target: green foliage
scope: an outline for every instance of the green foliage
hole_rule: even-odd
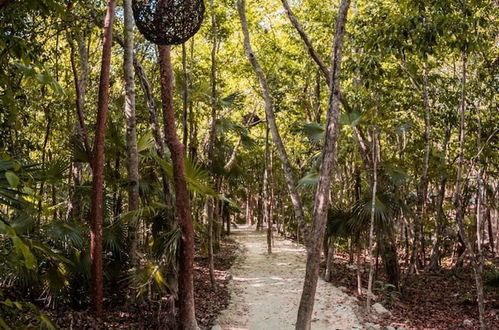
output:
[[[492,289],[496,289],[499,288],[499,270],[496,269],[492,269],[494,270],[489,271],[484,274],[484,284],[488,287]]]
[[[377,292],[383,297],[382,304],[390,306],[400,300],[400,296],[401,294],[394,285],[380,281],[375,281],[374,284],[374,288],[375,292]]]

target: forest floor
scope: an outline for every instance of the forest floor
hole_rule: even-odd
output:
[[[386,317],[380,317],[375,321],[379,324],[396,328],[444,330],[453,329],[478,329],[479,324],[475,285],[472,268],[468,266],[463,268],[453,269],[444,266],[439,272],[422,272],[418,275],[412,274],[403,275],[401,285],[403,289],[395,295],[390,295],[378,288],[374,292],[378,301],[384,304],[390,312]],[[349,262],[348,253],[336,252],[335,257],[334,274],[332,284],[339,287],[346,287],[349,294],[357,297],[357,283],[355,266]],[[487,329],[499,329],[499,289],[485,286],[485,296]],[[368,263],[364,262],[362,266],[362,278],[364,293],[359,299],[364,302],[367,283]],[[488,267],[485,268],[486,273],[499,266],[499,258],[489,258]],[[375,277],[375,281],[385,281],[381,263]],[[324,270],[324,263],[321,270]]]
[[[173,300],[171,296],[166,295],[160,299],[152,299],[128,300],[124,297],[127,292],[125,288],[114,289],[107,287],[105,313],[101,324],[97,322],[89,309],[79,310],[72,309],[65,304],[55,309],[48,309],[44,310],[53,322],[61,329],[168,329],[172,328],[172,310],[166,306]],[[239,244],[230,238],[221,239],[220,247],[214,258],[215,275],[217,282],[217,286],[212,288],[210,284],[208,259],[198,254],[195,259],[194,266],[195,296],[196,317],[199,325],[202,329],[210,328],[221,310],[228,306],[230,297],[228,287],[230,280],[229,270],[239,253]],[[22,297],[12,296],[18,300],[22,300]]]
[[[271,256],[267,252],[266,231],[258,232],[249,227],[242,227],[234,231],[232,238],[241,244],[244,251],[236,260],[231,270],[233,278],[229,286],[231,300],[227,309],[223,311],[217,320],[218,325],[212,329],[273,329],[277,330],[294,329],[299,302],[302,289],[305,270],[306,254],[304,247],[293,242],[280,237],[274,237],[274,244]],[[357,299],[348,295],[341,290],[319,278],[312,322],[312,329],[363,329],[362,322],[359,316]]]

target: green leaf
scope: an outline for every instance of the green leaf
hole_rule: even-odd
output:
[[[40,313],[39,317],[40,321],[40,326],[46,329],[52,330],[56,330],[57,328],[57,327],[45,314],[41,313]]]
[[[52,82],[52,78],[49,74],[45,73],[39,73],[37,74],[36,75],[36,79],[42,84],[48,84]]]
[[[6,171],[5,174],[5,176],[9,184],[12,188],[16,188],[19,184],[20,180],[19,178],[14,172],[10,171]]]
[[[317,186],[319,179],[319,173],[315,172],[311,173],[309,173],[298,181],[298,185],[299,187],[308,188],[314,188]]]
[[[303,125],[303,131],[304,133],[311,142],[316,143],[321,142],[324,137],[325,133],[325,129],[324,126],[318,123],[314,122],[310,122]]]
[[[15,62],[14,65],[17,69],[23,73],[28,76],[32,76],[36,74],[36,72],[32,67],[28,66],[26,66],[18,62]]]
[[[11,329],[6,323],[3,319],[4,318],[0,317],[0,327],[5,330],[9,330]]]
[[[150,149],[153,147],[154,143],[153,137],[151,132],[149,131],[143,135],[138,139],[137,144],[137,152],[141,153],[142,152]]]
[[[343,125],[356,126],[359,122],[361,118],[361,114],[359,112],[355,111],[350,111],[352,112],[348,112],[341,115],[340,122]]]
[[[22,255],[23,255],[26,268],[31,269],[35,269],[36,267],[36,259],[28,247],[18,236],[17,236],[12,237],[12,238],[14,245],[17,249],[21,251]]]

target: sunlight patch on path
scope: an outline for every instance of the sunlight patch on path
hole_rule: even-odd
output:
[[[214,329],[233,330],[243,329],[256,330],[285,330],[294,328],[302,288],[305,269],[306,253],[303,247],[288,240],[276,237],[272,255],[267,255],[266,238],[266,232],[254,232],[251,228],[243,227],[234,232],[234,239],[240,243],[244,251],[235,263],[231,271],[233,279],[229,285],[231,296],[231,301],[228,307],[220,316]],[[356,314],[357,307],[356,300],[323,280],[319,280],[312,320],[312,330],[347,329],[362,329],[361,323]]]

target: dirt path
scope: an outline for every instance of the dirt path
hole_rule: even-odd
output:
[[[275,244],[272,255],[267,255],[266,238],[265,232],[257,232],[249,228],[242,227],[234,232],[234,239],[244,247],[244,253],[238,258],[231,271],[233,278],[229,287],[231,295],[231,301],[229,306],[220,316],[214,329],[235,329],[268,330],[294,329],[299,301],[304,278],[306,254],[304,248],[290,241],[275,237]],[[362,329],[361,323],[356,315],[356,300],[330,284],[325,282],[321,279],[318,284],[312,324],[312,329]]]

